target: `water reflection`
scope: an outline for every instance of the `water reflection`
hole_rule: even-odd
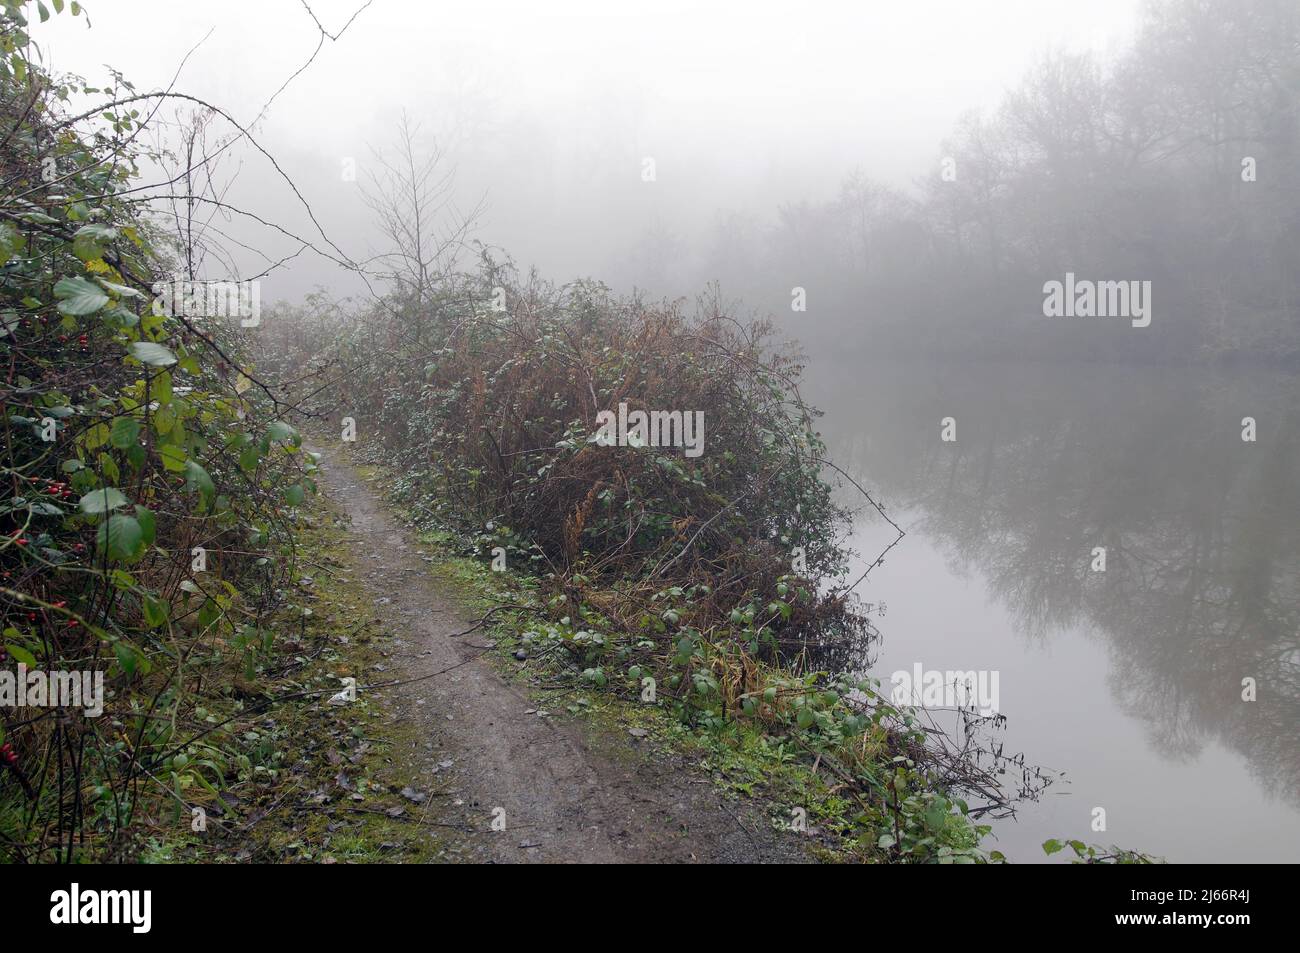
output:
[[[824,431],[834,458],[913,518],[910,527],[938,542],[956,573],[976,573],[1013,615],[1024,638],[1047,641],[1066,631],[1089,629],[1101,635],[1111,652],[1109,695],[1120,709],[1143,722],[1152,745],[1166,758],[1191,759],[1214,739],[1243,756],[1262,788],[1300,805],[1300,397],[1300,383],[1294,375],[1162,369],[911,365],[902,368],[818,368],[813,397],[827,412]],[[940,419],[956,417],[957,442],[940,442]],[[1257,419],[1258,440],[1243,443],[1241,420],[1248,415]],[[1093,547],[1106,547],[1106,572],[1092,571]],[[1258,701],[1242,701],[1243,678],[1256,679]]]

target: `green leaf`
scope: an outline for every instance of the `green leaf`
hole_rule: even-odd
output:
[[[110,482],[115,483],[119,481],[120,475],[119,469],[117,463],[108,453],[100,452],[97,457],[97,461],[103,474]]]
[[[59,301],[58,308],[60,313],[71,316],[80,316],[90,314],[103,308],[109,301],[109,296],[101,289],[86,279],[78,277],[64,277],[54,285],[54,294]]]
[[[161,372],[151,381],[151,395],[162,405],[166,405],[172,400],[173,392],[173,384],[171,374],[167,372]]]
[[[171,405],[165,405],[160,407],[154,416],[154,426],[156,431],[160,436],[164,436],[170,433],[176,421],[176,411]]]
[[[116,419],[111,429],[110,443],[115,448],[124,450],[136,444],[140,430],[140,422],[129,416]]]
[[[129,348],[130,355],[143,363],[155,366],[168,366],[176,363],[177,359],[171,350],[164,346],[155,342],[141,341],[132,343]]]
[[[84,495],[79,502],[79,508],[84,513],[92,515],[102,514],[127,504],[128,500],[120,491],[112,487],[98,489]]]
[[[261,457],[260,445],[252,443],[241,452],[239,459],[239,465],[245,471],[250,473],[256,470],[259,464]]]
[[[94,425],[87,430],[82,438],[83,444],[86,450],[94,450],[108,442],[111,433],[108,425],[101,423]]]
[[[132,646],[124,642],[119,642],[114,645],[114,651],[120,666],[125,674],[132,677],[139,666],[140,658]]]
[[[284,496],[287,502],[293,506],[298,506],[302,503],[305,496],[304,488],[299,484],[295,484],[286,488],[284,492]]]
[[[1062,850],[1065,846],[1061,841],[1054,839],[1049,839],[1042,844],[1042,848],[1046,855],[1051,855]]]
[[[116,229],[102,224],[88,224],[78,229],[73,238],[73,254],[84,262],[89,262],[102,258],[105,245],[117,237],[118,233]]]
[[[292,442],[296,436],[296,432],[293,427],[282,421],[275,421],[270,424],[267,431],[267,435],[271,440],[283,443],[288,442]]]
[[[138,557],[144,551],[143,529],[135,518],[121,514],[114,514],[100,526],[97,535],[97,543],[101,552],[107,552],[109,558],[129,561]]]
[[[193,461],[187,461],[184,466],[187,479],[186,489],[190,491],[199,490],[205,499],[210,502],[215,495],[215,486],[208,472],[199,464]]]
[[[166,604],[162,601],[147,595],[142,597],[142,608],[146,625],[150,628],[155,628],[167,622],[168,618],[168,610]]]
[[[30,667],[35,667],[37,663],[36,659],[32,653],[24,648],[7,642],[4,646],[5,651],[16,661],[24,664]]]
[[[156,536],[156,518],[153,512],[144,506],[137,504],[135,508],[136,518],[141,528],[143,541],[146,546],[154,543]]]
[[[142,293],[136,289],[100,278],[98,281],[103,287],[119,297],[143,297]]]
[[[182,472],[186,470],[187,453],[184,447],[177,445],[164,445],[157,450],[166,470],[173,472]]]

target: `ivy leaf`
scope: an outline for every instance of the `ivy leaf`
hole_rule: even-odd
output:
[[[86,279],[78,277],[64,277],[54,285],[54,293],[59,302],[57,307],[60,313],[70,316],[81,316],[94,313],[109,303],[109,296],[101,289]]]
[[[130,355],[143,363],[155,366],[167,366],[177,363],[177,359],[170,349],[155,342],[141,341],[132,343],[129,347]]]
[[[98,489],[84,495],[79,502],[79,507],[82,512],[91,515],[99,515],[125,505],[130,501],[116,488],[107,487]]]

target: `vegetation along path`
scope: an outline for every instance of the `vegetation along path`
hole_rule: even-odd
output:
[[[486,656],[492,647],[473,617],[458,604],[461,594],[431,573],[427,555],[341,450],[329,449],[322,460],[322,490],[349,521],[348,568],[364,584],[388,630],[394,661],[378,678],[359,678],[361,692],[372,682],[391,717],[404,726],[401,737],[413,739],[409,752],[394,752],[394,758],[410,757],[409,774],[440,790],[430,809],[439,812],[443,829],[469,831],[463,853],[476,860],[511,862],[659,862],[798,861],[806,857],[796,835],[777,830],[760,804],[731,801],[683,756],[623,729],[572,719],[562,710],[552,714],[495,672]]]

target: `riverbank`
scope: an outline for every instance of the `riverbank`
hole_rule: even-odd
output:
[[[591,749],[616,760],[634,751],[641,761],[639,773],[654,765],[661,777],[645,791],[657,790],[669,771],[691,770],[695,783],[707,783],[728,813],[746,813],[733,822],[750,838],[775,832],[798,837],[798,850],[818,859],[876,863],[912,860],[965,863],[1002,860],[1000,853],[980,850],[978,840],[988,829],[965,814],[964,803],[920,786],[914,761],[892,750],[883,730],[875,731],[850,696],[851,689],[823,673],[786,670],[747,658],[744,672],[729,671],[723,647],[697,646],[710,659],[708,667],[683,679],[652,670],[628,651],[638,640],[595,628],[595,618],[584,612],[583,624],[545,604],[537,578],[511,570],[494,571],[491,554],[475,555],[473,542],[449,531],[415,500],[393,500],[397,477],[373,461],[338,447],[328,451],[323,469],[341,475],[349,506],[362,506],[364,520],[374,519],[369,488],[385,489],[406,530],[383,532],[391,547],[406,546],[446,591],[456,594],[461,619],[473,620],[458,641],[528,700],[528,711],[534,718],[580,726]],[[681,695],[700,694],[696,677],[738,688],[743,680],[754,687],[710,717],[685,719]],[[584,664],[581,645],[600,639],[602,656],[623,657],[624,666]],[[751,844],[729,860],[769,860]],[[882,794],[873,800],[859,771],[879,779]],[[915,854],[907,858],[894,848],[900,843]],[[886,796],[898,791],[896,812]]]
[[[338,449],[328,449],[321,468],[322,499],[301,521],[300,626],[291,673],[265,673],[259,683],[266,696],[286,699],[247,728],[276,748],[269,765],[254,766],[256,777],[215,798],[196,791],[191,800],[210,820],[204,832],[172,826],[170,834],[152,839],[139,859],[157,862],[806,862],[825,855],[828,837],[814,825],[803,832],[782,821],[785,806],[758,793],[735,759],[719,759],[651,711],[634,712],[609,696],[553,685],[546,669],[513,659],[512,619],[489,611],[506,599],[527,598],[512,582],[452,553],[444,535],[408,526],[381,502],[379,490],[387,479],[374,468],[355,466]],[[331,704],[331,693],[355,678],[355,698]]]

